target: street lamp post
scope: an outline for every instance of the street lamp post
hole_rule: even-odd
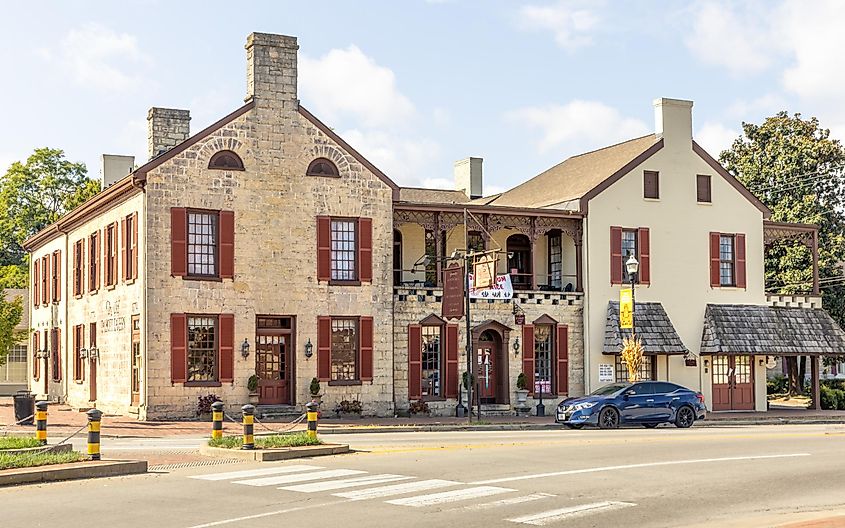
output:
[[[632,323],[635,321],[635,294],[634,296],[636,277],[638,271],[639,263],[632,253],[626,263],[626,269],[629,276],[631,287],[632,315]],[[632,338],[635,334],[634,330],[635,324],[632,324],[631,334]]]

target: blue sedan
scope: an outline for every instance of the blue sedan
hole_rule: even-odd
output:
[[[561,423],[570,428],[580,428],[587,424],[596,425],[601,428],[610,429],[626,424],[636,424],[651,428],[655,427],[661,423],[673,423],[680,428],[688,428],[697,420],[705,419],[706,410],[702,394],[672,383],[657,381],[645,381],[634,383],[615,383],[601,387],[589,395],[566,399],[559,404],[556,413],[556,422]]]

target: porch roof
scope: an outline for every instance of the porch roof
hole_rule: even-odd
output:
[[[700,354],[749,354],[790,356],[795,355],[808,355],[812,356],[845,354],[845,332],[824,309],[819,309],[749,305],[729,305],[707,304]]]
[[[635,334],[641,339],[646,355],[686,355],[689,351],[680,338],[661,303],[649,302],[637,302],[635,306],[634,326]],[[621,350],[623,334],[619,321],[619,301],[610,301],[608,305],[606,326],[603,353],[611,355],[619,354]]]

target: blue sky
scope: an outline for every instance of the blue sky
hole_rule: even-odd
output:
[[[64,149],[69,159],[86,162],[92,177],[98,176],[100,153],[135,154],[138,164],[146,160],[146,112],[151,105],[190,109],[193,133],[240,106],[246,93],[244,40],[252,30],[295,35],[300,43],[300,101],[401,185],[452,186],[452,161],[468,156],[484,157],[485,195],[514,185],[572,155],[653,131],[652,99],[662,96],[695,100],[694,123],[696,139],[715,155],[740,133],[742,121],[757,122],[781,109],[816,116],[839,137],[845,135],[845,69],[843,65],[845,2],[821,1],[698,2],[393,0],[256,2],[125,0],[119,2],[69,1],[14,3],[5,7],[6,26],[0,35],[4,137],[0,147],[0,171],[42,145]]]

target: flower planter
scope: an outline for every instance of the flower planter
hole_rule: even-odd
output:
[[[516,390],[516,404],[518,407],[522,407],[526,406],[527,399],[528,395],[528,390]]]
[[[248,400],[249,404],[253,405],[257,405],[259,402],[259,394],[257,393],[249,393]]]

